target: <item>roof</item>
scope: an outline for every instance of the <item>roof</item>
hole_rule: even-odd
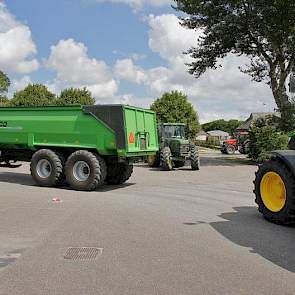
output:
[[[212,130],[214,131],[210,131],[206,132],[211,136],[216,137],[225,137],[229,136],[229,133],[219,130]]]
[[[206,136],[209,134],[203,130],[199,131],[201,132],[198,132],[197,136],[202,136],[202,135]]]
[[[186,124],[184,123],[163,123],[164,126],[186,126]]]
[[[276,116],[277,114],[273,112],[260,112],[258,113],[251,113],[250,117],[242,124],[236,129],[239,130],[249,130],[252,125],[256,120],[260,118],[264,118],[270,116]]]

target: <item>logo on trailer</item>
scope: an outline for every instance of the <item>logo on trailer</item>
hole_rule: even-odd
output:
[[[134,144],[135,142],[135,137],[132,131],[129,136],[129,143]]]
[[[3,121],[0,121],[0,127],[7,127],[8,123]]]

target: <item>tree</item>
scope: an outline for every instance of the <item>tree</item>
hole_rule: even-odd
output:
[[[226,121],[223,119],[219,119],[221,120],[217,120],[210,122],[206,123],[202,125],[202,129],[206,132],[214,130],[221,130],[228,133],[233,134],[238,127],[243,123],[242,121],[231,119],[233,120]]]
[[[61,105],[92,105],[95,103],[95,99],[92,96],[90,92],[86,88],[80,89],[74,88],[70,88],[62,91],[58,99],[58,104]]]
[[[202,28],[204,33],[199,39],[199,43],[198,47],[189,49],[188,53],[193,59],[189,71],[198,78],[208,69],[217,69],[219,60],[230,53],[238,55],[244,55],[250,57],[250,63],[241,70],[251,76],[254,81],[260,82],[264,81],[270,85],[276,103],[282,115],[282,119],[286,119],[292,103],[287,94],[287,81],[290,74],[294,69],[295,61],[295,4],[294,0],[184,0],[174,0],[177,4],[176,9],[184,12],[190,16],[182,19],[182,25],[190,29],[195,29]],[[286,129],[287,124],[283,124]]]
[[[0,97],[2,97],[6,95],[8,91],[8,89],[10,85],[10,80],[4,72],[0,71]]]
[[[155,111],[157,115],[158,121],[162,123],[185,123],[188,127],[188,134],[190,138],[194,138],[200,128],[199,122],[198,120],[198,116],[192,104],[188,100],[187,96],[181,92],[175,91],[171,91],[173,92],[163,94],[161,98],[156,99],[151,106],[151,110]]]
[[[10,85],[10,80],[7,76],[6,74],[1,71],[0,72],[0,106],[7,106],[9,102],[8,98],[6,97],[8,90],[8,89]]]
[[[15,93],[10,103],[13,106],[47,106],[56,104],[56,98],[54,94],[49,91],[45,85],[39,84],[29,84],[26,88],[22,90]]]

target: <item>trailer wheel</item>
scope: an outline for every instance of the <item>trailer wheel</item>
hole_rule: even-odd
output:
[[[71,154],[66,163],[65,168],[65,172],[67,181],[71,188],[75,190],[82,191],[92,191],[103,184],[105,180],[106,176],[106,165],[104,160],[99,156],[92,153],[88,151],[83,150],[79,150]]]
[[[195,170],[200,170],[200,162],[199,151],[197,147],[198,146],[192,145],[191,148],[191,156],[190,154],[191,166],[192,170],[197,171]]]
[[[259,210],[267,220],[279,224],[290,224],[295,223],[295,180],[294,176],[284,163],[276,159],[272,159],[261,165],[256,173],[256,178],[254,182],[255,187],[254,192],[256,196],[255,202],[258,204]]]
[[[111,164],[107,166],[107,173],[106,180],[107,184],[114,185],[119,185],[125,183],[131,176],[133,172],[133,165],[131,165],[123,163],[119,163],[115,164]]]
[[[170,148],[168,147],[164,147],[161,151],[161,165],[163,170],[165,171],[169,171],[173,170],[172,154]]]
[[[44,187],[49,187],[56,186],[64,181],[64,177],[63,168],[64,161],[63,157],[59,154],[51,150],[47,149],[43,149],[36,152],[33,156],[31,160],[30,167],[32,177],[37,184]]]

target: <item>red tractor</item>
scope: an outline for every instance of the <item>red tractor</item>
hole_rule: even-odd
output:
[[[237,151],[238,151],[242,154],[248,154],[249,150],[249,145],[248,132],[244,131],[245,132],[239,132],[235,134],[235,138],[229,139],[222,142],[221,148],[221,152],[224,154],[233,154]]]

